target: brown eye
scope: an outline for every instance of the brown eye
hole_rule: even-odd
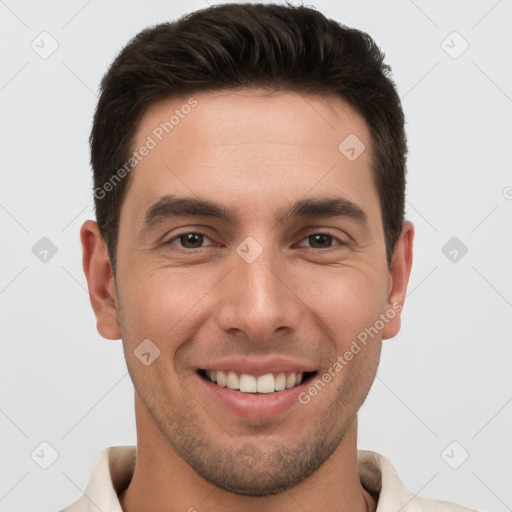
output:
[[[185,249],[193,249],[202,248],[204,240],[211,240],[204,235],[200,233],[193,232],[189,232],[178,235],[166,242],[166,245],[176,245],[180,246]]]
[[[303,244],[306,240],[310,247],[316,249],[328,249],[333,247],[333,241],[338,242],[334,245],[343,245],[343,243],[337,238],[327,233],[315,233],[306,237],[303,241],[299,246],[304,246]]]
[[[329,247],[332,245],[333,237],[329,235],[325,234],[316,234],[308,236],[308,239],[313,247],[316,248],[322,248]]]

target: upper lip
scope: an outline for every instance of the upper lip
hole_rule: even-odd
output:
[[[208,370],[233,371],[237,373],[258,376],[270,373],[290,373],[295,372],[299,373],[312,372],[316,371],[316,367],[309,364],[286,357],[267,356],[253,357],[233,357],[220,359],[214,362],[210,361],[199,367],[200,370]]]

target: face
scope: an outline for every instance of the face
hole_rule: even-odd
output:
[[[207,480],[228,491],[250,495],[269,495],[298,484],[320,467],[336,451],[366,397],[378,366],[382,338],[394,336],[399,328],[399,311],[392,304],[403,302],[410,265],[405,235],[399,240],[396,266],[388,270],[379,200],[373,180],[371,144],[366,123],[343,101],[287,92],[273,94],[259,89],[200,93],[191,98],[171,99],[152,105],[138,127],[134,148],[150,147],[133,171],[120,214],[116,283],[109,288],[115,300],[111,315],[98,314],[98,328],[105,337],[122,337],[128,368],[137,393],[138,412],[178,455]]]

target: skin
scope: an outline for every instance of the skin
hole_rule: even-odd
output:
[[[359,512],[376,509],[376,500],[360,484],[357,460],[357,412],[366,398],[378,366],[382,340],[395,336],[400,328],[400,312],[395,315],[317,396],[305,405],[298,402],[280,416],[268,419],[246,419],[227,412],[201,394],[196,368],[224,356],[286,355],[315,366],[321,375],[348,349],[355,338],[396,304],[403,305],[412,263],[413,225],[406,221],[394,251],[391,269],[387,265],[379,199],[373,180],[371,145],[367,124],[344,101],[290,92],[270,93],[261,89],[196,93],[197,106],[137,165],[121,209],[116,276],[114,280],[105,243],[94,221],[86,221],[81,228],[83,263],[99,333],[106,339],[122,339],[128,368],[134,384],[138,455],[133,480],[119,498],[124,511],[234,510],[257,511],[326,510]],[[168,218],[147,232],[140,233],[146,210],[164,194],[210,199],[236,211],[237,223],[202,217]],[[311,197],[343,197],[358,205],[368,217],[366,226],[350,218],[293,218],[278,223],[275,213],[293,201]],[[144,115],[138,128],[134,148],[140,147],[157,126],[185,103],[189,98],[171,98],[153,105]],[[355,161],[349,161],[337,147],[350,134],[356,134],[367,148]],[[249,264],[237,254],[236,247],[249,235],[264,248],[260,256]],[[148,367],[133,355],[135,348],[148,337],[162,351]],[[201,249],[186,248],[176,235],[199,232],[205,235]],[[334,236],[315,245],[313,234],[324,232]]]

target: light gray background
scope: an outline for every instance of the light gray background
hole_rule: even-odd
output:
[[[512,302],[512,172],[512,87],[511,48],[512,4],[511,0],[354,2],[319,0],[311,3],[328,16],[371,33],[385,52],[403,101],[410,147],[407,216],[416,225],[415,258],[400,334],[393,340],[385,341],[379,374],[360,415],[359,448],[379,451],[390,459],[406,487],[427,497],[449,500],[483,510],[506,511],[512,508],[512,447],[511,324]],[[81,265],[79,229],[84,220],[94,218],[87,143],[99,80],[120,48],[142,28],[208,5],[204,0],[182,3],[167,1],[45,1],[0,1],[1,66],[0,70],[1,150],[0,218],[2,229],[2,261],[0,277],[1,345],[0,370],[0,443],[3,457],[0,469],[0,511],[58,510],[76,500],[85,487],[96,456],[108,445],[135,444],[132,382],[127,374],[120,341],[106,341],[97,334]],[[44,264],[31,249],[43,237],[48,237],[59,251]],[[50,50],[52,40],[38,34],[46,30],[60,46],[45,60],[31,48],[31,42]],[[454,236],[469,249],[465,255],[451,253],[441,249]],[[51,450],[40,443],[47,441],[59,454],[48,470],[37,465],[51,462]],[[458,469],[451,468],[462,460],[467,450],[469,457]]]

